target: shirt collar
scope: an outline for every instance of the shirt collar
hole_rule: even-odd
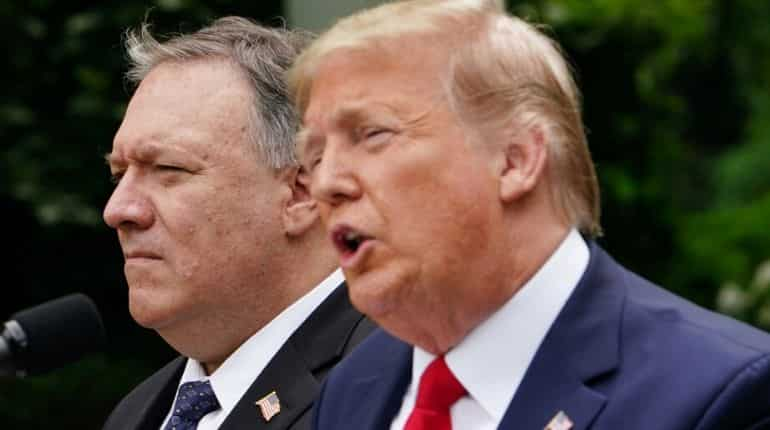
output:
[[[589,260],[589,249],[577,230],[572,229],[556,250],[532,278],[500,308],[472,331],[455,347],[445,355],[446,364],[470,394],[495,421],[500,422],[528,367],[548,331],[585,271]],[[435,356],[415,346],[413,357],[413,387],[425,369]]]
[[[203,367],[196,359],[188,359],[179,384],[199,380],[209,380],[225,415],[231,411],[274,356],[292,334],[323,301],[345,280],[341,270],[337,269],[314,288],[284,310],[271,321],[254,334],[232,353],[212,375],[207,376]]]

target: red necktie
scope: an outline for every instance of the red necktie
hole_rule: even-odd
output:
[[[442,355],[429,364],[420,380],[416,404],[405,425],[404,430],[452,430],[450,411],[450,407],[468,392],[465,389],[448,368]]]

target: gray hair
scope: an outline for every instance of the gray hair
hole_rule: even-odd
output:
[[[126,79],[136,86],[159,64],[168,61],[176,62],[210,58],[221,58],[231,62],[247,79],[253,91],[251,134],[256,147],[268,166],[276,170],[297,165],[294,143],[298,125],[298,117],[289,97],[285,74],[295,58],[311,39],[309,33],[294,31],[283,28],[270,28],[259,25],[246,18],[231,16],[218,19],[210,25],[190,34],[177,34],[162,42],[152,36],[149,23],[143,23],[139,28],[128,30],[125,35],[125,47],[129,62]]]

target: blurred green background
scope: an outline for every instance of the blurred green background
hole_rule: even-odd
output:
[[[549,32],[560,41],[575,67],[584,96],[585,118],[603,192],[603,223],[606,235],[599,241],[624,264],[656,282],[707,307],[725,312],[770,330],[770,24],[770,2],[749,0],[543,0],[507,2],[514,13],[549,25]],[[137,327],[128,316],[120,250],[113,232],[104,226],[99,215],[112,187],[103,160],[131,93],[121,77],[125,69],[121,32],[148,17],[162,33],[192,31],[216,17],[231,14],[250,16],[267,25],[281,25],[288,14],[290,23],[318,30],[334,16],[374,1],[218,1],[175,0],[104,2],[0,1],[3,91],[0,100],[0,200],[5,234],[0,263],[4,272],[6,300],[0,303],[0,319],[20,309],[70,292],[82,291],[94,298],[104,315],[109,337],[107,351],[44,377],[0,382],[0,429],[38,429],[52,423],[63,429],[97,429],[120,397],[175,354],[154,333]]]

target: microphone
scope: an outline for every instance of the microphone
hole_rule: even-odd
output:
[[[75,293],[17,312],[4,324],[0,340],[0,376],[13,376],[20,377],[41,374],[78,360],[81,356],[98,349],[104,344],[105,334],[101,317],[93,301],[82,293]]]

